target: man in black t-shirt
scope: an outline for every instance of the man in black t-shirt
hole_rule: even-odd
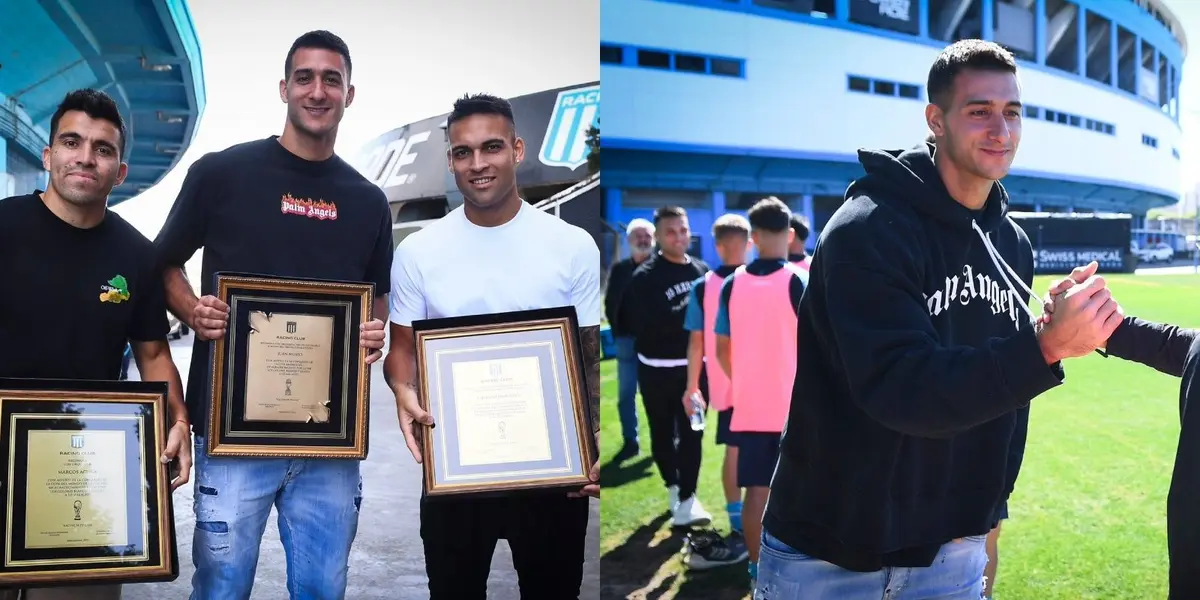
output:
[[[123,181],[128,167],[120,160],[126,143],[125,127],[116,105],[105,93],[81,89],[67,95],[51,119],[50,144],[43,152],[43,163],[50,173],[47,190],[0,200],[0,278],[14,286],[12,292],[0,295],[0,377],[96,380],[119,380],[125,346],[130,341],[142,381],[167,381],[171,427],[162,461],[178,460],[180,473],[171,490],[188,481],[191,468],[188,422],[179,375],[169,349],[167,313],[158,274],[154,271],[151,242],[118,215],[106,209],[110,189]],[[121,584],[93,586],[26,589],[22,600],[119,600]],[[16,590],[0,590],[0,600],[17,598]]]
[[[392,247],[391,213],[384,193],[333,152],[338,124],[354,96],[349,52],[344,42],[332,33],[317,30],[298,37],[287,55],[279,96],[289,105],[283,135],[241,144],[204,156],[192,165],[156,243],[171,311],[196,332],[196,340],[186,398],[196,437],[196,465],[193,600],[244,600],[251,595],[263,530],[273,504],[279,512],[281,537],[288,559],[288,586],[292,597],[337,598],[344,597],[349,555],[357,530],[361,497],[360,460],[208,457],[205,451],[209,342],[225,335],[230,308],[214,296],[214,274],[222,271],[256,273],[293,278],[374,282],[374,315],[387,315]],[[383,320],[376,318],[360,329],[359,344],[369,350],[368,364],[380,359],[385,334]],[[201,297],[197,298],[182,267],[203,246]]]
[[[630,329],[635,338],[635,351],[639,362],[638,381],[650,431],[652,455],[668,491],[668,506],[672,513],[672,524],[679,527],[704,526],[711,522],[711,516],[703,507],[695,495],[700,470],[702,433],[691,428],[688,415],[680,401],[687,389],[687,350],[691,333],[683,327],[692,284],[710,270],[704,262],[687,254],[691,238],[687,215],[683,208],[659,207],[654,217],[656,243],[659,251],[635,270],[628,290],[622,300],[622,310],[628,310]]]

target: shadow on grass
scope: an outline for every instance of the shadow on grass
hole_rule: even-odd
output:
[[[741,600],[749,596],[749,581],[745,563],[703,571],[688,571],[681,559],[680,551],[685,543],[688,530],[684,528],[669,527],[667,532],[661,532],[671,516],[665,512],[633,531],[623,544],[601,556],[601,580],[600,599],[605,600],[653,600],[668,599]],[[677,593],[672,589],[682,580]]]
[[[649,476],[654,463],[650,456],[644,456],[634,460],[619,464],[613,460],[601,465],[600,476],[601,485],[605,489],[613,489]]]

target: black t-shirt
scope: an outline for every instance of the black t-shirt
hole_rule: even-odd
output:
[[[154,269],[152,242],[111,210],[97,226],[83,230],[60,219],[43,202],[39,192],[0,200],[0,280],[4,280],[7,292],[0,294],[0,377],[112,380],[118,379],[126,342],[165,340],[169,329],[161,279]]]
[[[698,258],[688,256],[688,262],[681,264],[670,261],[657,253],[635,270],[628,289],[622,299],[622,309],[628,309],[631,322],[630,327],[635,337],[635,351],[643,356],[653,359],[677,360],[686,359],[690,333],[684,327],[684,320],[693,283],[710,269]]]
[[[287,277],[374,282],[376,297],[386,296],[390,290],[390,268],[393,249],[391,212],[384,192],[336,155],[324,161],[307,161],[287,151],[274,136],[203,156],[191,166],[179,194],[155,242],[160,266],[183,266],[199,248],[203,248],[201,295],[213,294],[215,272],[239,272]],[[208,391],[209,342],[196,340],[186,389],[186,402],[196,436],[205,434]]]

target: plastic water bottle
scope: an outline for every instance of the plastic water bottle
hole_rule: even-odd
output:
[[[691,400],[693,410],[690,419],[690,423],[692,431],[700,431],[705,429],[705,419],[703,401],[699,393],[692,393]]]

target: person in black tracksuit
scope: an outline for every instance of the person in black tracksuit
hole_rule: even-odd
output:
[[[652,456],[669,491],[669,504],[675,526],[706,526],[711,520],[695,496],[700,471],[702,431],[691,430],[688,417],[680,400],[687,388],[687,352],[690,333],[683,326],[692,284],[710,269],[704,262],[687,254],[690,238],[686,212],[679,207],[664,207],[657,210],[655,216],[655,234],[659,251],[636,269],[622,303],[635,339],[635,349],[638,360],[638,381],[650,431]]]
[[[1126,316],[1106,343],[1105,355],[1143,364],[1164,373],[1181,378],[1179,402],[1181,428],[1167,502],[1167,516],[1169,571],[1169,600],[1189,600],[1200,598],[1200,509],[1200,445],[1200,408],[1196,405],[1200,392],[1200,329],[1184,328]],[[1067,279],[1052,286],[1050,293],[1055,295],[1068,289],[1071,281]],[[1046,303],[1044,321],[1050,321],[1054,303]],[[1078,269],[1071,278],[1082,280],[1086,275],[1080,276]]]

